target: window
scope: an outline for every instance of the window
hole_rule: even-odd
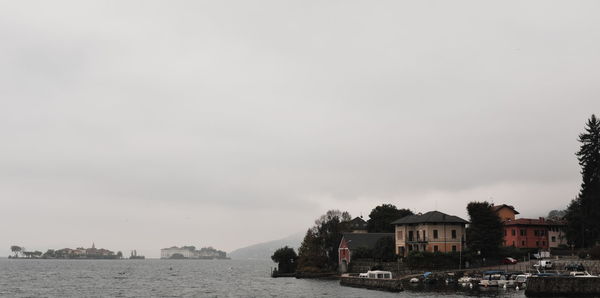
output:
[[[456,252],[457,250],[457,248],[454,244],[452,247],[452,252]]]
[[[545,241],[542,241],[542,246],[545,246],[546,245]]]
[[[416,236],[418,242],[420,239],[420,232],[421,231],[417,230],[417,233]]]
[[[435,244],[433,248],[434,252],[438,252],[438,246],[436,245]]]
[[[512,246],[515,247],[515,241],[512,241]]]
[[[539,241],[536,241],[536,246],[539,247]]]
[[[522,241],[521,243],[524,248],[525,246],[525,241]]]
[[[512,228],[511,233],[512,236],[516,236],[516,231],[517,230],[513,229]]]
[[[520,236],[526,236],[526,230],[525,229],[521,229],[520,232]]]
[[[551,239],[552,242],[556,242],[556,237],[554,236],[552,236]]]
[[[452,239],[456,239],[457,238],[457,234],[456,230],[452,230]]]
[[[433,237],[434,239],[438,239],[438,230],[433,230]],[[435,247],[437,247],[436,245]]]
[[[409,231],[408,237],[409,239],[407,240],[412,241],[413,241],[413,231]]]
[[[426,239],[426,230],[424,230],[422,232],[424,242]]]

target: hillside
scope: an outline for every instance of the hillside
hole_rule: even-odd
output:
[[[274,251],[281,247],[286,246],[292,247],[297,251],[298,248],[304,237],[304,233],[296,233],[285,238],[266,242],[260,243],[237,249],[227,255],[233,259],[254,259],[269,260]]]

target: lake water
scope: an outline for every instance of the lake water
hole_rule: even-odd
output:
[[[475,296],[524,297],[523,291],[493,289],[485,292],[425,291],[408,290],[400,293],[392,293],[340,286],[338,281],[311,280],[290,278],[270,278],[269,274],[273,263],[266,261],[219,260],[20,260],[0,259],[0,296],[5,297],[442,297],[456,297]]]

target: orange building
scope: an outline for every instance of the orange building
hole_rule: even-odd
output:
[[[503,221],[515,220],[515,215],[520,213],[516,211],[514,207],[510,205],[502,204],[503,205],[492,206],[492,210],[495,211],[502,221],[505,222]]]

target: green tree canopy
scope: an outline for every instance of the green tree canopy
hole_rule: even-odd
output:
[[[317,233],[315,228],[311,228],[307,230],[304,238],[298,251],[298,269],[305,271],[308,270],[314,270],[321,271],[326,270],[327,261],[327,257],[323,246],[323,242]]]
[[[22,251],[24,249],[21,247],[16,245],[12,245],[14,246],[11,246],[11,250],[14,254],[15,252],[15,257],[18,257],[18,253]]]
[[[467,246],[473,251],[479,251],[483,257],[496,255],[503,241],[503,226],[501,221],[497,214],[491,209],[492,205],[487,202],[472,202],[467,205],[467,209],[470,219],[469,227],[466,232],[467,234]]]
[[[396,205],[388,204],[383,204],[374,208],[369,215],[369,219],[367,222],[368,232],[394,232],[394,227],[391,223],[396,220],[397,220],[406,216],[413,215],[412,211],[408,209],[397,209]]]
[[[338,210],[330,210],[315,221],[315,226],[308,230],[299,250],[299,269],[302,270],[309,267],[313,268],[317,268],[322,271],[336,270],[338,261],[338,248],[342,237],[342,233],[349,231],[349,222],[352,218],[348,212],[342,212]]]
[[[271,258],[274,262],[278,263],[278,271],[281,273],[290,273],[295,272],[297,260],[297,255],[293,248],[286,246],[275,251]]]
[[[569,205],[565,217],[568,221],[567,236],[569,242],[579,247],[589,247],[595,245],[600,239],[600,121],[593,114],[586,123],[585,132],[579,135],[580,149],[576,154],[581,167],[582,181],[579,194]]]
[[[385,262],[388,261],[393,261],[395,258],[395,241],[394,237],[383,237],[377,241],[373,250],[373,258],[379,261]]]
[[[548,215],[547,218],[547,219],[554,220],[561,220],[565,216],[566,212],[565,210],[551,210]]]

